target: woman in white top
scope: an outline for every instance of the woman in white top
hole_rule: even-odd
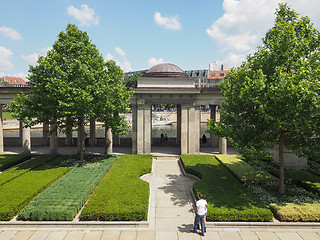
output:
[[[204,217],[206,216],[208,205],[206,200],[205,199],[205,195],[203,194],[199,194],[199,199],[196,203],[196,208],[197,206],[195,219],[194,223],[194,227],[192,231],[191,229],[192,232],[197,232],[197,226],[200,219],[201,227],[201,235],[204,236],[205,229],[204,222]]]

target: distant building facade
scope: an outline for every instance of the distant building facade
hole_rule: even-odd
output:
[[[6,83],[12,85],[14,87],[27,87],[28,85],[22,78],[6,76],[2,77],[0,77],[0,82],[2,83]],[[0,85],[3,86],[3,84]]]

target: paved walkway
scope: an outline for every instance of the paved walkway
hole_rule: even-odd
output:
[[[21,228],[7,227],[5,228],[0,226],[0,240],[202,240],[206,239],[215,240],[320,240],[320,230],[319,225],[311,225],[303,228],[297,224],[292,224],[297,227],[284,226],[283,228],[278,226],[266,225],[246,227],[239,225],[232,226],[232,224],[220,225],[218,227],[208,228],[205,237],[190,232],[194,218],[193,207],[190,192],[191,186],[196,180],[183,175],[179,167],[177,157],[155,157],[153,163],[153,170],[151,174],[141,177],[150,183],[151,190],[150,197],[149,227],[139,227],[135,228],[123,227],[95,227],[89,225],[80,229],[75,229],[71,227],[53,227],[43,228],[31,227]]]

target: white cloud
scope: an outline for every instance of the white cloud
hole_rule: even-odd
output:
[[[9,37],[14,40],[18,40],[22,38],[22,37],[18,32],[13,29],[8,27],[3,26],[1,27],[0,28],[0,33],[6,36],[7,37]]]
[[[114,58],[114,56],[110,53],[108,53],[105,57],[105,61],[111,60],[111,59],[115,61],[118,66],[120,66],[123,71],[124,72],[128,72],[133,71],[133,69],[131,65],[131,62],[126,58],[126,54],[123,49],[122,49],[119,47],[115,47],[115,51],[119,54],[122,59],[122,61],[120,61]]]
[[[275,13],[279,0],[262,0],[258,1],[250,0],[224,0],[223,4],[224,14],[217,20],[206,30],[208,35],[216,42],[222,46],[222,51],[227,57],[222,61],[224,62],[229,61],[228,66],[239,66],[246,56],[248,54],[256,51],[256,47],[262,43],[262,39],[267,31],[269,29],[274,25]],[[318,16],[318,10],[320,7],[320,1],[316,0],[287,0],[288,4],[292,6],[294,10],[302,16],[310,16],[311,22],[315,22],[315,27],[319,28],[320,24],[320,20]]]
[[[68,16],[69,15],[75,17],[79,22],[80,20],[80,26],[84,26],[97,25],[99,24],[99,17],[95,16],[95,12],[93,9],[89,8],[87,4],[83,4],[82,6],[81,4],[81,9],[78,9],[73,6],[71,6],[67,7]]]
[[[164,63],[164,62],[163,58],[156,59],[155,57],[152,57],[148,59],[148,63],[149,67],[151,67],[158,64],[163,63]]]
[[[27,56],[23,55],[21,55],[21,58],[32,64],[36,64],[39,57],[39,54],[35,53],[32,54]]]
[[[164,16],[163,18],[160,12],[156,12],[154,15],[154,20],[158,25],[163,26],[167,29],[176,30],[182,29],[181,28],[181,23],[179,21],[179,17],[177,15],[172,17]]]
[[[124,57],[124,56],[127,54],[123,51],[124,50],[119,47],[115,47],[115,51],[119,54]]]
[[[0,46],[0,69],[7,70],[11,70],[15,67],[14,66],[10,60],[9,60],[13,54],[11,50],[6,48],[2,46]]]
[[[42,48],[41,51],[42,52],[44,56],[48,54],[46,53],[54,48],[51,46],[50,47]]]

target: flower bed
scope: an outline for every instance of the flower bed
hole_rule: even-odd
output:
[[[116,159],[116,156],[87,156],[85,164],[74,167],[64,176],[41,193],[30,202],[25,208],[21,210],[18,217],[19,219],[37,221],[45,220],[62,221],[72,221],[76,215],[90,196],[94,189],[105,175],[108,170],[109,170]]]
[[[240,155],[216,155],[216,157],[220,162],[226,166],[229,171],[238,178],[241,182],[245,183],[250,182],[261,183],[270,182],[274,182],[278,181],[278,179],[267,172],[262,170],[258,170],[253,167],[244,161],[242,156]]]
[[[13,218],[19,210],[23,208],[32,198],[42,191],[48,186],[68,172],[71,169],[67,167],[58,167],[61,161],[65,160],[65,156],[61,156],[41,166],[18,177],[4,184],[0,188],[0,221],[7,221]]]
[[[139,178],[141,176],[151,171],[152,161],[152,155],[121,155],[119,158],[102,181],[83,209],[79,220],[91,220],[114,221],[139,221],[147,219],[149,196],[149,184]]]
[[[226,168],[213,157],[208,155],[181,155],[181,159],[187,173],[194,174],[202,179],[194,184],[194,189],[196,196],[200,193],[206,194],[208,203],[211,206],[208,208],[207,221],[272,221],[273,215],[271,211],[242,185]]]
[[[277,219],[281,221],[288,221],[293,222],[291,221],[298,222],[296,221],[303,222],[319,222],[320,220],[320,204],[318,203],[305,203],[299,204],[289,203],[288,203],[280,205],[276,204],[270,204],[270,208],[274,213]]]
[[[7,154],[5,155],[0,155],[0,171],[2,171],[18,164],[31,158],[32,157],[28,154],[17,154],[19,155],[11,154]]]
[[[21,164],[20,165],[10,169],[11,170],[6,171],[1,174],[0,175],[0,186],[7,182],[8,182],[21,175],[24,174],[32,169],[33,169],[51,160],[57,156],[51,155],[44,155],[46,156],[42,156],[32,159],[31,160]]]

